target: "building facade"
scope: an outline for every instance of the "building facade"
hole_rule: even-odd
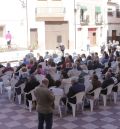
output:
[[[107,0],[74,0],[70,0],[70,2],[67,1],[69,0],[22,0],[22,4],[20,2],[21,0],[18,0],[16,4],[18,6],[11,7],[13,4],[11,3],[10,10],[12,7],[13,11],[12,13],[15,15],[9,19],[2,20],[4,21],[0,23],[0,29],[3,35],[4,35],[7,30],[11,31],[11,32],[13,36],[13,43],[17,44],[17,46],[26,48],[30,47],[34,48],[36,47],[40,49],[41,50],[56,50],[56,48],[60,43],[64,44],[66,49],[75,50],[75,49],[79,51],[79,50],[83,49],[85,50],[89,39],[90,45],[92,47],[101,45],[101,43],[106,43],[107,41],[107,33],[108,27],[107,22],[108,24],[107,17]],[[5,15],[8,17],[9,13]],[[2,28],[2,25],[4,25],[4,28]],[[17,0],[13,0],[14,2]],[[4,37],[0,37],[3,38],[4,40]],[[19,14],[20,16],[17,15]]]
[[[120,7],[119,0],[109,0],[107,4],[108,7],[107,8],[108,24],[108,33],[107,31],[108,42],[109,40],[114,41],[112,40],[119,41],[120,43]]]

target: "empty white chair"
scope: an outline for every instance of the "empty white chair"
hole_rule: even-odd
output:
[[[9,75],[4,75],[0,78],[2,78],[4,87],[10,85],[10,79]]]
[[[15,92],[14,90],[15,84],[16,84],[18,80],[13,77],[10,81],[9,85],[10,84],[11,85],[5,86],[7,87],[4,87],[8,94],[9,101],[10,99],[11,101],[12,91],[14,95]]]
[[[0,92],[2,95],[3,89],[3,82],[0,82]]]
[[[55,98],[54,103],[56,108],[57,106],[59,111],[60,117],[62,117],[61,107],[60,103],[61,99],[63,96],[59,95],[55,95]]]
[[[82,105],[82,111],[83,109],[83,105],[84,107],[83,101],[84,95],[85,97],[85,92],[80,92],[78,93],[72,97],[70,98],[76,97],[76,104],[75,104],[68,102],[66,103],[69,103],[71,105],[73,114],[73,117],[75,117],[76,109],[77,105],[80,104]],[[66,104],[66,106],[67,106],[67,105]]]
[[[26,100],[26,95],[27,95],[31,94],[32,96],[32,100],[28,100],[29,106],[29,110],[31,113],[33,105],[33,101],[36,101],[36,98],[34,94],[34,89],[32,90],[28,93],[25,93],[25,102]]]
[[[101,94],[103,98],[104,106],[106,106],[107,99],[107,95],[108,96],[111,94],[114,84],[112,84],[108,86],[104,89],[107,89],[107,94],[105,95],[106,94]]]
[[[19,94],[16,93],[18,99],[18,103],[21,104],[21,98],[23,93],[24,93],[23,89],[25,88],[25,83],[23,83],[17,87],[15,87],[15,91],[17,88],[21,88],[21,94],[17,95]]]
[[[120,83],[116,84],[115,86],[117,89],[117,91],[114,91],[113,89],[114,101],[115,105],[117,102],[117,96],[120,91]]]
[[[99,96],[101,91],[101,87],[98,88],[91,92],[92,94],[93,92],[94,96],[89,95],[88,98],[90,100],[90,104],[91,112],[93,111],[94,101],[98,101],[99,100]]]

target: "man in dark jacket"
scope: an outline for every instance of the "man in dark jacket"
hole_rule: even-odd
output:
[[[111,78],[111,73],[109,72],[108,71],[105,75],[105,79],[102,84],[102,89],[101,93],[103,94],[107,94],[107,89],[106,89],[109,85],[114,84],[114,81],[112,77]]]
[[[71,86],[67,95],[68,101],[71,103],[76,104],[76,97],[73,97],[74,95],[80,92],[85,91],[85,88],[84,83],[82,83],[78,82],[78,78],[77,77],[73,77],[71,80],[72,84],[72,86]],[[72,97],[74,98],[71,98]]]
[[[30,92],[34,89],[40,84],[39,81],[37,81],[35,77],[33,75],[29,77],[25,86],[24,91],[26,94],[27,92],[26,97],[26,105],[29,106],[28,101],[28,100],[32,100],[32,96]]]

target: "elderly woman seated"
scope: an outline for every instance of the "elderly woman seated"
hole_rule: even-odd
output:
[[[26,96],[26,104],[27,108],[29,105],[28,100],[32,100],[33,98],[32,99],[32,94],[30,92],[34,89],[40,84],[39,81],[38,82],[34,76],[30,76],[27,80],[26,84],[25,85],[24,92],[27,93]]]
[[[24,65],[19,71],[19,77],[18,81],[15,85],[15,89],[18,96],[19,95],[21,94],[21,87],[18,87],[22,84],[25,83],[27,79],[29,76],[29,74],[27,69]]]
[[[74,63],[71,70],[68,71],[68,76],[71,77],[76,76],[77,78],[80,74],[80,71],[78,71],[77,66],[78,65]]]
[[[94,95],[93,91],[98,88],[101,87],[101,83],[98,79],[98,76],[95,74],[94,73],[91,80],[92,84],[92,88],[88,93],[89,95],[94,96]]]
[[[4,74],[9,71],[15,72],[14,71],[14,69],[12,68],[10,63],[7,63],[6,67],[4,67],[4,69],[2,71],[3,75]]]

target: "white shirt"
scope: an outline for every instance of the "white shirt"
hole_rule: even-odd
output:
[[[59,95],[63,96],[64,94],[63,89],[59,88],[57,88],[54,86],[48,89],[53,92],[54,95]]]

